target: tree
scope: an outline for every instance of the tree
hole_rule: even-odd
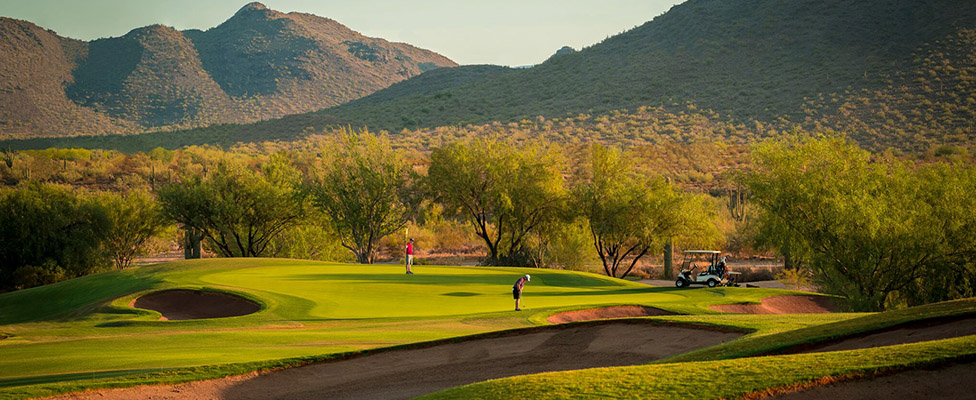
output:
[[[756,169],[745,179],[762,211],[759,220],[763,227],[759,230],[780,236],[777,243],[791,246],[790,251],[806,255],[816,283],[830,293],[843,295],[854,310],[875,311],[935,299],[943,299],[974,292],[942,277],[967,275],[972,283],[971,259],[976,252],[975,220],[976,204],[972,198],[976,185],[976,176],[971,167],[941,166],[918,167],[874,156],[844,139],[831,137],[793,138],[765,142],[757,146],[753,153]],[[956,290],[955,296],[948,293],[952,287]]]
[[[367,133],[363,132],[358,134],[342,134],[334,152],[319,175],[308,185],[313,197],[313,204],[325,213],[334,230],[338,235],[341,245],[354,253],[359,263],[372,264],[381,238],[404,228],[408,217],[414,211],[416,202],[411,201],[411,171],[400,153],[392,150],[389,143]]]
[[[448,214],[468,219],[474,228],[476,235],[484,241],[488,251],[488,263],[495,265],[506,263],[522,264],[522,250],[528,235],[559,216],[565,204],[566,190],[562,174],[564,162],[556,149],[542,145],[519,147],[512,142],[489,139],[469,139],[438,148],[432,152],[427,181],[427,186]]]
[[[589,221],[590,232],[595,249],[608,276],[624,278],[631,272],[641,258],[651,251],[660,251],[669,240],[686,240],[707,241],[717,235],[707,202],[703,197],[680,194],[665,179],[654,179],[636,174],[619,150],[594,144],[590,149],[589,159],[573,189],[574,209]]]
[[[116,267],[120,270],[129,267],[134,256],[138,254],[149,239],[163,231],[166,227],[166,221],[162,215],[159,204],[148,193],[141,191],[132,191],[125,194],[107,193],[100,196],[100,202],[106,211],[112,226],[104,245],[107,251],[111,254]]]
[[[299,189],[300,177],[282,156],[273,156],[271,160],[263,165],[260,172],[241,163],[227,160],[219,162],[214,170],[207,176],[194,175],[184,178],[182,182],[165,185],[158,192],[164,215],[189,230],[195,230],[205,238],[209,248],[224,257],[258,257],[267,255],[269,245],[276,235],[299,222],[304,214],[304,195]]]
[[[910,200],[917,202],[922,209],[915,229],[927,239],[929,258],[925,263],[923,273],[906,288],[896,293],[909,306],[976,296],[976,195],[976,167],[957,162],[932,164],[918,168],[913,175],[912,186],[917,188],[917,198]]]
[[[78,195],[58,186],[33,182],[14,189],[0,189],[0,274],[0,288],[5,289],[25,288],[47,284],[92,273],[103,267],[108,262],[100,248],[110,228],[110,222],[103,208],[91,198]]]

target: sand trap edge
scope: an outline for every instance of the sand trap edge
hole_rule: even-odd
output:
[[[588,321],[618,318],[629,318],[655,316],[678,315],[672,312],[653,307],[637,305],[626,305],[622,306],[612,306],[562,312],[551,315],[545,320],[552,324],[562,324],[572,322]]]
[[[162,315],[161,320],[188,320],[237,317],[252,314],[262,310],[262,305],[254,301],[238,295],[224,292],[188,289],[166,289],[141,295],[130,302],[130,307],[154,311]]]
[[[800,295],[783,295],[761,298],[760,304],[750,303],[725,304],[708,306],[712,310],[740,314],[793,314],[816,313],[828,313],[839,312],[838,308],[831,303],[832,299],[826,296]]]

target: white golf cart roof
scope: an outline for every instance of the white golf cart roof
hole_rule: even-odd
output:
[[[689,254],[718,254],[722,253],[720,251],[710,250],[686,250],[682,253]]]

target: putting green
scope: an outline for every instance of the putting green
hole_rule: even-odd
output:
[[[715,304],[755,301],[764,297],[788,292],[745,288],[685,289],[654,287],[597,275],[557,270],[485,267],[417,266],[415,275],[406,275],[399,265],[355,265],[279,259],[209,259],[169,263],[95,275],[43,287],[0,295],[0,335],[10,337],[0,341],[0,396],[25,388],[27,394],[42,394],[74,379],[99,379],[110,384],[114,378],[182,368],[237,363],[269,362],[286,358],[316,356],[544,324],[545,317],[558,311],[604,305],[641,304],[686,314],[700,314],[705,322],[762,330],[776,326],[768,321],[720,315],[706,307]],[[173,288],[216,290],[240,294],[264,306],[260,312],[239,317],[161,322],[159,313],[129,308],[131,301],[147,292]],[[527,312],[512,312],[511,284],[525,272],[533,275],[522,296]],[[782,325],[792,328],[848,318],[838,315],[791,321]]]

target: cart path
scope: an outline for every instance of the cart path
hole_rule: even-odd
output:
[[[831,399],[840,400],[873,399],[883,400],[892,399],[973,399],[976,393],[976,361],[953,364],[936,369],[915,369],[873,378],[840,382],[811,388],[807,390],[773,396],[779,400],[808,400]]]
[[[717,344],[740,337],[742,333],[664,324],[638,320],[573,324],[518,332],[500,337],[482,338],[421,348],[388,351],[350,359],[320,363],[261,374],[254,373],[220,379],[173,385],[158,385],[121,389],[106,389],[54,397],[60,399],[128,399],[137,398],[170,399],[204,398],[249,399],[281,398],[286,399],[344,399],[359,398],[382,399],[404,399],[449,388],[496,378],[553,371],[644,364],[657,359]]]

